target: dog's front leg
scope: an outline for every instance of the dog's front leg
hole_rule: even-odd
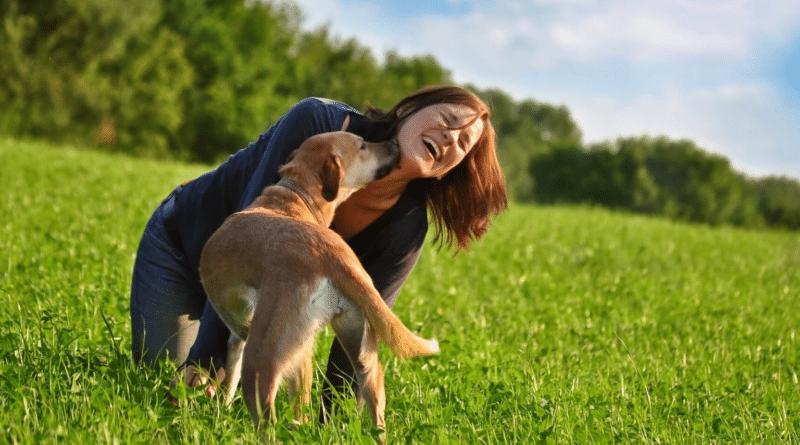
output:
[[[226,406],[230,406],[233,400],[235,392],[241,377],[243,351],[246,341],[239,338],[235,334],[231,333],[227,346],[227,361],[226,359],[227,374],[224,380],[221,384],[222,386],[224,399]]]

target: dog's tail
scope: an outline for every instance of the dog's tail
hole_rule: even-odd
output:
[[[385,342],[389,348],[402,358],[409,358],[419,356],[439,354],[439,345],[437,340],[433,339],[429,340],[418,336],[409,330],[402,322],[379,297],[380,304],[376,304],[371,310],[361,306],[370,325],[376,332],[379,338]]]
[[[439,346],[436,340],[427,340],[412,333],[392,311],[380,296],[366,272],[362,270],[349,270],[357,276],[351,276],[337,284],[344,293],[357,305],[362,309],[368,322],[379,338],[385,342],[389,348],[402,358],[409,358],[419,356],[439,354]]]

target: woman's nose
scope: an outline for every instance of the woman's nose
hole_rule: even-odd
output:
[[[445,139],[445,144],[448,145],[452,144],[455,140],[455,132],[459,130],[453,130],[449,129],[443,131],[444,141]]]

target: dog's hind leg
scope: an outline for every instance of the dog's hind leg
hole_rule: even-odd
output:
[[[249,341],[245,346],[244,355],[241,372],[243,395],[254,425],[258,431],[262,427],[262,419],[268,419],[270,424],[274,424],[276,420],[276,414],[274,408],[274,402],[279,385],[286,367],[279,358],[271,354],[270,348],[254,353],[250,350],[254,345]]]
[[[290,403],[294,403],[295,417],[295,421],[304,423],[308,420],[307,416],[303,415],[303,407],[310,405],[310,396],[313,371],[312,363],[313,345],[313,341],[299,355],[292,373],[288,377]]]
[[[257,427],[263,418],[268,418],[273,422],[277,419],[274,410],[275,395],[282,377],[289,377],[291,384],[290,390],[298,396],[296,412],[302,414],[302,405],[309,401],[311,370],[310,362],[313,349],[314,337],[322,326],[322,320],[315,316],[308,316],[303,300],[268,298],[262,298],[263,310],[253,321],[245,348],[242,369],[242,383],[245,400],[254,423]],[[268,306],[273,301],[280,301],[280,310],[276,309],[278,305]]]
[[[332,324],[338,339],[348,356],[355,371],[359,389],[357,395],[360,406],[366,405],[370,413],[374,426],[380,430],[385,432],[385,421],[384,417],[385,405],[384,376],[378,355],[378,338],[376,334],[364,320],[363,313],[359,310],[352,310],[335,319]]]
[[[373,423],[378,430],[385,431],[385,421],[384,417],[385,405],[384,373],[378,355],[378,337],[367,323],[364,330],[364,335],[356,369],[359,369],[359,383],[360,389],[359,394],[362,401],[366,403],[372,417]]]
[[[236,390],[241,377],[242,359],[245,341],[237,337],[235,334],[231,334],[228,341],[227,350],[227,358],[226,367],[227,374],[222,385],[224,399],[227,406],[231,405]]]

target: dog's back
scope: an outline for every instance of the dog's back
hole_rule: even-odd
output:
[[[296,312],[309,303],[309,298],[316,293],[326,277],[323,269],[319,269],[321,256],[329,257],[324,246],[328,239],[318,225],[264,211],[233,214],[208,241],[201,257],[200,271],[204,287],[216,310],[235,335],[242,339],[247,339],[253,317],[296,317]],[[320,313],[322,323],[329,322],[334,314]],[[238,236],[228,236],[234,232]]]
[[[276,315],[291,318],[299,311],[314,313],[321,326],[346,310],[361,309],[378,335],[395,353],[404,358],[438,353],[438,344],[412,334],[380,298],[370,278],[349,246],[333,231],[319,225],[277,214],[267,209],[233,214],[208,241],[201,257],[200,271],[204,286],[220,316],[238,337],[246,340],[253,317],[270,318]],[[338,299],[340,307],[330,310],[323,310],[328,304],[326,299]]]

